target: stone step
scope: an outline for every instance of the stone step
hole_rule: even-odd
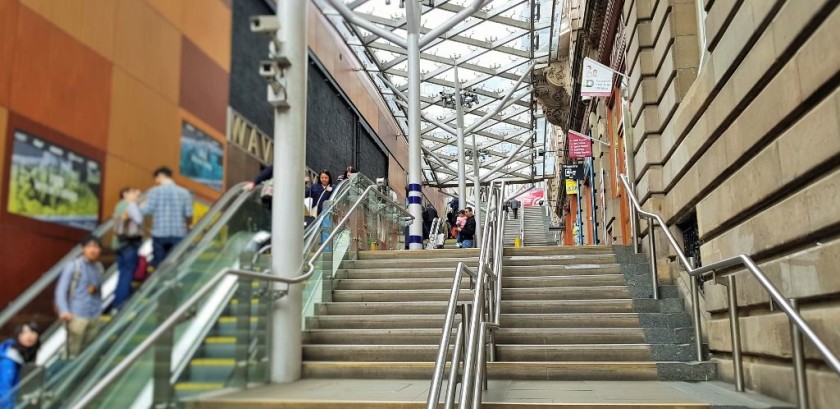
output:
[[[520,362],[550,361],[554,362],[581,361],[599,362],[604,361],[647,361],[651,359],[650,345],[641,344],[630,344],[612,345],[604,344],[582,345],[511,345],[500,344],[496,346],[497,362],[511,361]],[[310,361],[395,362],[434,362],[438,351],[438,344],[390,345],[341,345],[308,344],[303,346],[303,360]],[[454,348],[450,346],[449,359]]]
[[[552,276],[530,277],[507,277],[502,280],[504,288],[532,288],[555,287],[581,287],[604,286],[625,286],[624,276],[619,274],[601,275]],[[451,289],[453,284],[453,278],[407,278],[403,277],[389,278],[383,278],[376,279],[341,279],[335,280],[333,288],[337,290],[376,290],[439,289]],[[469,288],[471,278],[465,275],[461,281],[461,288]]]
[[[594,380],[636,381],[660,379],[660,372],[674,380],[691,381],[703,381],[714,379],[716,364],[709,362],[697,363],[667,362],[625,362],[487,362],[487,374],[489,379],[518,380],[569,380],[573,381]],[[401,379],[431,379],[434,367],[434,362],[347,362],[325,361],[303,361],[303,378]]]
[[[620,274],[620,266],[616,264],[570,264],[566,265],[524,266],[504,266],[504,276],[511,277],[578,275]],[[448,267],[413,269],[403,268],[354,269],[341,269],[336,271],[336,279],[361,279],[398,278],[454,278],[455,267]],[[474,272],[476,266],[469,266]]]
[[[634,313],[616,313],[608,314],[503,314],[501,318],[501,326],[505,328],[640,328],[639,315]],[[307,318],[307,329],[402,329],[441,328],[444,321],[444,315],[423,314],[421,315],[336,315],[311,317]],[[455,323],[460,320],[456,315]]]
[[[349,269],[410,268],[414,269],[433,268],[455,268],[461,261],[470,267],[479,265],[477,257],[449,258],[438,257],[425,259],[384,259],[350,260],[342,263],[342,268]],[[503,262],[505,266],[517,266],[595,264],[595,265],[616,263],[615,254],[585,254],[579,255],[551,254],[540,254],[538,255],[528,255],[506,256]]]
[[[497,344],[545,345],[556,344],[642,344],[646,342],[645,331],[639,328],[500,328],[495,334]],[[401,345],[418,344],[437,345],[441,337],[441,328],[411,329],[390,329],[317,329],[309,330],[304,333],[304,343],[310,344],[377,345]],[[451,334],[454,341],[455,332]]]
[[[595,287],[559,287],[537,288],[504,288],[501,296],[505,300],[571,300],[576,299],[580,300],[595,299],[626,299],[631,297],[626,286],[597,286]],[[333,301],[338,302],[385,301],[445,301],[449,299],[451,288],[443,289],[403,290],[333,290]],[[468,289],[462,289],[458,300],[469,300],[472,291]]]
[[[519,313],[539,314],[550,313],[634,313],[634,301],[630,299],[611,299],[607,300],[552,300],[548,301],[516,300],[502,300],[502,314]],[[446,310],[447,300],[439,301],[406,301],[384,302],[342,302],[324,303],[318,305],[318,315],[356,315],[379,314],[444,314]]]
[[[504,256],[524,256],[528,255],[533,256],[546,255],[610,255],[615,256],[614,250],[609,246],[554,246],[521,248],[505,247]]]

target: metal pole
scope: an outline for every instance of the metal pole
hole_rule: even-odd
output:
[[[631,234],[632,242],[632,246],[635,254],[639,254],[640,249],[638,244],[638,219],[636,210],[632,202],[629,204],[630,210]]]
[[[459,209],[464,209],[466,206],[466,179],[465,156],[464,116],[461,101],[461,90],[458,73],[458,68],[457,64],[454,68],[455,97],[456,111],[456,124],[457,138],[458,160],[458,189]]]
[[[305,173],[305,147],[308,70],[307,21],[307,2],[303,0],[277,1],[277,15],[280,22],[279,40],[284,44],[283,51],[291,63],[290,67],[285,69],[284,75],[289,109],[275,109],[274,138],[274,166],[281,174],[274,178],[274,186],[277,192],[300,192]],[[288,288],[288,295],[272,303],[271,327],[274,331],[270,344],[270,377],[272,382],[279,383],[290,382],[300,378],[302,361],[301,318],[303,285],[289,286],[275,282],[272,288],[279,290]],[[304,209],[302,200],[289,200],[285,195],[273,195],[272,218],[273,243],[271,260],[272,274],[290,278],[296,277],[303,262],[303,225],[300,219]]]
[[[807,376],[805,364],[804,346],[802,333],[794,323],[790,321],[792,344],[793,360],[797,394],[797,405],[798,409],[809,409],[809,398],[807,382]],[[789,299],[791,306],[795,311],[799,311],[797,299]]]
[[[415,1],[406,1],[407,37],[408,85],[408,142],[409,146],[408,169],[408,211],[414,218],[409,228],[409,250],[422,250],[422,198],[421,149],[422,145],[420,129],[421,105],[420,84],[421,80],[420,61],[419,31],[420,21],[419,4]]]
[[[653,289],[653,299],[659,299],[658,279],[656,257],[655,230],[655,224],[653,220],[649,218],[649,232],[648,232],[650,251],[650,265],[651,277]]]
[[[734,275],[727,276],[728,297],[730,325],[733,353],[734,372],[737,392],[743,392],[745,389],[745,385],[742,358],[740,331],[738,315],[736,279]]]
[[[460,369],[460,363],[463,359],[463,354],[465,351],[464,345],[466,336],[466,325],[469,320],[467,311],[468,305],[462,304],[459,306],[461,321],[458,325],[456,336],[455,347],[452,358],[444,408],[453,408]],[[438,402],[434,402],[436,406]]]
[[[699,301],[699,288],[696,277],[688,276],[691,283],[691,291],[692,313],[694,326],[695,342],[695,349],[698,363],[704,360],[703,351],[702,328],[702,320]],[[691,265],[687,267],[689,270],[695,268],[695,262],[694,258],[690,258]]]
[[[472,143],[473,147],[472,151],[473,155],[474,187],[475,215],[476,229],[475,231],[474,242],[477,248],[481,242],[481,213],[480,190],[481,184],[480,180],[479,163],[478,146],[476,142],[476,135],[474,132],[472,135]]]

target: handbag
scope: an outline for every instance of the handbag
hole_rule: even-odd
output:
[[[263,199],[269,199],[273,197],[273,179],[272,179],[265,181],[262,185],[260,193],[260,197]]]
[[[135,222],[129,217],[125,217],[122,215],[115,215],[114,220],[113,231],[114,235],[121,239],[131,239],[143,237],[143,227]]]

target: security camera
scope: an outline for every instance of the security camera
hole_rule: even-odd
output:
[[[278,75],[279,71],[278,65],[276,61],[269,60],[261,61],[259,70],[260,76],[269,79],[273,79]]]
[[[250,25],[251,31],[257,33],[261,33],[272,34],[276,32],[280,29],[280,23],[278,17],[274,15],[264,15],[262,16],[254,16],[250,18]]]

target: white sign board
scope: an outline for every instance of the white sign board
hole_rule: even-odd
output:
[[[607,97],[611,96],[613,77],[613,72],[610,68],[587,57],[588,58],[584,58],[581,91],[581,96],[598,97]]]

